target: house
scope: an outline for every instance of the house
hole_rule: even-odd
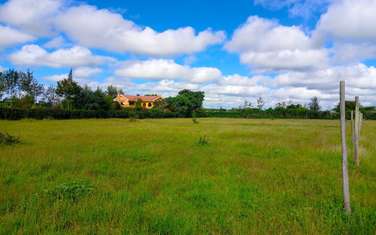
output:
[[[141,102],[141,107],[145,109],[149,109],[154,108],[157,102],[162,100],[162,98],[161,96],[153,95],[142,96],[138,95],[128,95],[118,94],[114,100],[115,101],[119,103],[121,107],[128,108],[135,108],[138,100]]]

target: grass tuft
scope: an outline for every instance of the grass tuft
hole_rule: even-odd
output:
[[[200,136],[198,142],[199,145],[208,145],[209,143],[208,137],[205,135],[204,136]]]
[[[0,131],[0,146],[1,144],[6,145],[12,145],[20,143],[20,141],[19,137],[14,136],[10,135],[7,133],[1,133]]]
[[[75,202],[86,196],[90,194],[94,191],[94,188],[92,184],[88,182],[82,181],[74,181],[72,182],[64,183],[56,186],[53,188],[45,191],[51,201],[60,200],[67,200],[73,202]]]

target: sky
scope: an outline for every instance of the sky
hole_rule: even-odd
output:
[[[128,94],[158,94],[164,97],[176,95],[182,89],[205,91],[204,107],[225,108],[237,107],[248,101],[255,105],[257,98],[262,97],[268,107],[280,102],[308,103],[316,95],[324,108],[332,108],[338,101],[339,80],[346,80],[348,100],[358,95],[363,105],[376,105],[376,0],[193,0],[187,1],[165,0],[129,0],[125,1],[111,0],[0,0],[0,71],[8,69],[31,70],[39,81],[47,86],[54,86],[58,80],[64,79],[72,68],[75,81],[93,88],[113,85],[123,89]]]

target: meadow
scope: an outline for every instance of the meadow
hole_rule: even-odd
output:
[[[361,165],[357,169],[352,160],[352,151],[349,147],[349,165],[351,200],[353,212],[350,217],[345,215],[342,208],[341,161],[339,120],[282,120],[216,119],[206,118],[195,123],[190,119],[150,119],[140,120],[116,119],[0,121],[0,131],[20,137],[21,143],[10,146],[0,145],[0,234],[320,234],[376,234],[376,121],[365,121],[361,141]]]

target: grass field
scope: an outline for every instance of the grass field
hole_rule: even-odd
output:
[[[365,121],[361,142],[361,154],[363,158],[359,170],[353,165],[350,148],[349,164],[351,196],[353,214],[349,217],[343,214],[342,203],[340,142],[338,121],[310,120],[256,120],[234,119],[200,119],[197,125],[188,119],[139,120],[132,122],[125,119],[103,120],[46,120],[0,121],[0,130],[20,137],[23,143],[12,146],[0,146],[0,234],[67,234],[268,234],[376,234],[376,122]],[[207,136],[208,143],[199,143],[199,138]]]

